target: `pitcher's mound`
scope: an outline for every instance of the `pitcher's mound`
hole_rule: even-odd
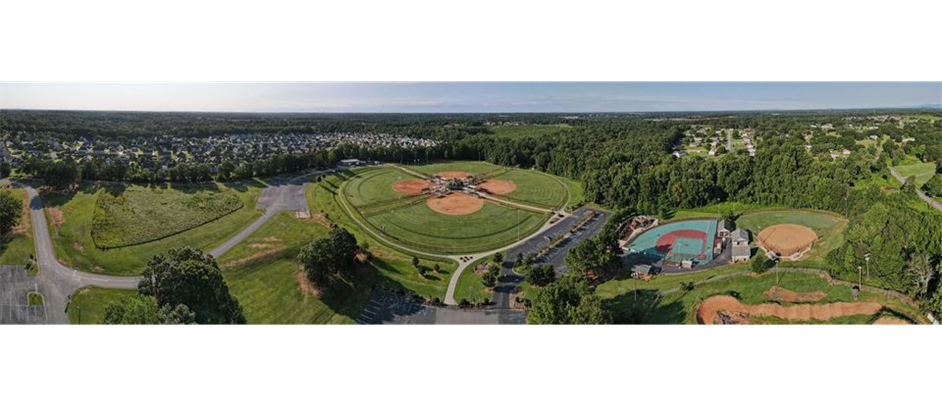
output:
[[[502,195],[513,191],[518,187],[514,182],[510,181],[495,179],[488,179],[478,185],[478,189],[482,190],[488,193],[493,194]]]
[[[445,172],[440,172],[436,174],[439,177],[445,179],[462,179],[473,176],[472,174],[467,172],[459,171],[443,171]]]
[[[423,179],[406,179],[397,181],[392,184],[393,189],[402,194],[410,196],[422,194],[424,190],[432,187],[432,183]]]
[[[484,205],[483,199],[472,197],[462,193],[452,193],[443,197],[430,197],[427,201],[428,207],[437,212],[448,215],[467,215],[478,211],[482,209]]]

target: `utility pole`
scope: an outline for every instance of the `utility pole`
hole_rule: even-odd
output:
[[[861,279],[862,271],[862,267],[860,266],[858,266],[858,287],[859,289],[862,285]]]

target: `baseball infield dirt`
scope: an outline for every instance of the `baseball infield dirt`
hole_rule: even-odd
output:
[[[713,296],[701,302],[697,309],[697,320],[699,324],[749,324],[751,317],[771,316],[786,320],[804,321],[815,320],[825,321],[837,317],[860,315],[871,315],[880,311],[883,306],[876,302],[842,302],[816,305],[808,304],[803,304],[785,307],[777,304],[768,303],[755,305],[744,304],[732,296]]]
[[[477,185],[479,189],[491,194],[502,195],[513,191],[518,187],[514,182],[510,181],[495,179],[489,179]]]
[[[405,179],[397,181],[392,184],[393,189],[402,194],[409,196],[418,195],[422,193],[424,189],[432,188],[432,183],[423,179]]]
[[[758,235],[758,240],[760,244],[773,251],[781,256],[789,256],[795,253],[803,251],[809,247],[817,240],[817,236],[814,231],[807,227],[796,224],[778,224],[764,228]]]
[[[448,215],[467,215],[478,211],[482,209],[484,205],[484,200],[461,193],[452,193],[442,197],[432,197],[426,200],[428,207],[437,212]]]

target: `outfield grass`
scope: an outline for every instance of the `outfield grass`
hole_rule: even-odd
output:
[[[549,208],[557,208],[565,206],[568,201],[567,186],[563,181],[541,172],[530,170],[512,169],[495,177],[497,179],[511,181],[516,184],[517,188],[503,196],[511,199]]]
[[[11,193],[23,202],[23,214],[19,225],[6,236],[0,237],[0,264],[7,265],[25,265],[30,263],[30,257],[35,255],[35,247],[31,222],[29,203],[25,189],[17,188],[15,189],[6,189],[5,192]],[[36,268],[31,268],[34,272]]]
[[[255,209],[255,204],[263,185],[254,181],[217,184],[221,190],[236,194],[243,203],[243,207],[228,215],[206,224],[160,240],[128,247],[109,249],[101,249],[95,246],[91,233],[96,202],[99,193],[108,193],[104,188],[86,184],[79,190],[66,194],[49,194],[43,196],[48,224],[57,256],[62,263],[83,270],[98,273],[116,275],[139,275],[149,259],[156,254],[178,246],[191,246],[206,251],[224,242],[260,216],[261,212]],[[56,224],[56,219],[61,220],[61,224]]]
[[[565,182],[568,188],[569,192],[569,199],[567,203],[567,207],[571,207],[580,204],[585,203],[584,190],[582,185],[580,181],[567,178],[563,177],[558,177]]]
[[[810,251],[803,256],[801,260],[792,262],[785,262],[789,266],[803,266],[823,269],[827,267],[826,258],[827,254],[844,243],[845,239],[843,233],[847,226],[849,220],[835,214],[806,210],[781,210],[767,211],[761,210],[754,212],[748,212],[739,217],[736,221],[736,227],[747,229],[751,232],[753,241],[761,230],[772,225],[786,223],[799,224],[810,228],[818,235],[818,240]]]
[[[338,284],[332,289],[318,294],[302,290],[302,282],[307,282],[297,258],[300,248],[314,239],[326,237],[329,231],[325,226],[314,221],[296,219],[292,213],[282,212],[271,219],[255,232],[220,258],[219,263],[232,295],[238,299],[250,324],[351,324],[368,301],[373,272],[359,272],[346,284]]]
[[[473,175],[478,176],[502,169],[501,167],[487,162],[479,161],[457,161],[453,162],[442,162],[423,165],[409,166],[407,167],[414,171],[430,176],[434,175],[440,172],[453,171],[459,171],[471,173]]]
[[[378,274],[378,283],[394,288],[401,288],[415,292],[424,297],[444,299],[450,273],[456,269],[457,263],[446,259],[420,256],[420,266],[431,268],[437,263],[443,271],[440,275],[430,271],[425,278],[411,265],[412,254],[401,252],[378,241],[362,230],[348,216],[342,207],[338,195],[341,184],[352,176],[352,173],[346,172],[327,176],[320,182],[309,186],[305,192],[311,212],[316,216],[323,216],[329,221],[337,224],[352,232],[360,244],[367,243],[374,257],[373,264]]]
[[[459,216],[453,216],[436,212],[423,203],[411,205],[394,210],[375,214],[369,217],[368,221],[378,230],[385,228],[386,235],[410,247],[433,253],[451,254],[480,252],[505,246],[531,234],[540,228],[549,217],[545,214],[511,208],[491,202],[485,202],[484,207],[476,213]]]
[[[243,207],[243,203],[235,193],[220,190],[214,183],[209,186],[203,185],[180,187],[146,187],[133,185],[129,187],[110,188],[98,193],[91,233],[96,245],[101,248],[115,248],[135,245],[158,240],[199,226],[227,215]]]
[[[915,176],[916,186],[920,187],[928,181],[935,173],[936,163],[915,163],[917,164],[902,165],[894,167],[897,172],[898,173],[906,178],[911,176]]]
[[[397,181],[408,179],[418,179],[414,176],[410,175],[404,171],[392,168],[381,168],[369,171],[360,172],[358,176],[352,179],[346,188],[348,201],[355,206],[358,207],[401,199],[403,195],[393,189],[392,185]]]
[[[91,286],[82,288],[71,295],[71,301],[68,308],[69,317],[72,324],[102,324],[105,316],[105,309],[110,303],[118,301],[126,297],[137,296],[137,290],[114,289]]]
[[[671,213],[668,217],[659,219],[663,222],[668,221],[676,221],[693,218],[719,218],[725,213],[729,211],[736,213],[740,213],[767,207],[762,205],[734,202],[724,202],[690,209],[681,209]]]

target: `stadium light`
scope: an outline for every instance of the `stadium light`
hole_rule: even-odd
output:
[[[870,253],[866,253],[865,256],[864,256],[867,267],[867,279],[869,280],[870,275],[869,271]]]

